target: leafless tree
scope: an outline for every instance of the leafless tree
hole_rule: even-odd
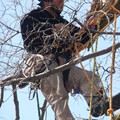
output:
[[[0,35],[0,106],[2,110],[3,104],[6,104],[9,99],[13,96],[14,100],[15,108],[15,120],[19,120],[21,116],[20,117],[20,113],[19,98],[17,92],[19,91],[19,87],[18,86],[21,82],[28,83],[34,83],[36,79],[40,79],[55,73],[59,71],[62,71],[74,65],[79,64],[81,61],[86,69],[94,70],[97,74],[99,74],[102,80],[105,91],[109,97],[110,90],[109,92],[110,80],[111,73],[113,76],[112,80],[114,84],[113,85],[113,91],[115,95],[118,91],[120,91],[119,83],[120,75],[120,39],[119,34],[120,36],[119,16],[117,20],[116,18],[116,24],[115,22],[108,26],[105,30],[105,31],[94,30],[90,30],[91,33],[98,33],[98,39],[96,36],[96,40],[94,44],[88,52],[87,48],[84,50],[80,52],[80,56],[76,55],[78,57],[72,61],[55,69],[49,71],[43,74],[38,74],[32,77],[29,77],[25,78],[22,72],[24,68],[24,64],[26,57],[27,54],[23,46],[23,41],[21,37],[20,25],[20,21],[26,13],[37,7],[37,1],[33,0],[30,1],[26,0],[0,0]],[[86,21],[88,15],[88,19],[91,15],[99,14],[104,11],[99,11],[99,10],[101,6],[96,6],[97,3],[94,3],[94,7],[93,5],[89,12],[87,8],[92,4],[91,0],[83,0],[77,1],[73,0],[69,1],[66,0],[65,7],[63,13],[62,13],[64,17],[74,24],[80,27],[84,27],[83,26]],[[45,99],[42,105],[39,102],[37,89],[34,89],[34,93],[32,94],[31,89],[27,95],[31,98],[30,99],[34,98],[34,94],[35,94],[37,98],[38,108],[38,117],[42,120],[46,119],[45,118],[46,112],[48,105],[46,100]],[[6,97],[5,94],[9,91],[11,91],[10,95]],[[0,114],[0,118],[4,118],[5,117]],[[113,64],[112,66],[111,64],[113,59],[114,59]],[[110,21],[106,14],[106,18]],[[30,88],[29,84],[27,88]],[[72,3],[74,4],[68,4],[70,3],[68,2]]]

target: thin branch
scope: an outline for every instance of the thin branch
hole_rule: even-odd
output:
[[[116,33],[110,32],[102,32],[95,30],[90,30],[91,33],[98,33],[99,35],[102,34],[111,35],[115,34],[116,35],[120,35],[120,32],[114,32]]]
[[[8,26],[2,22],[0,20],[0,24],[1,24],[6,27],[6,28],[16,32],[19,33],[21,32],[19,31],[14,29]]]
[[[0,86],[0,108],[2,106],[4,95],[4,86]]]
[[[28,82],[34,82],[36,80],[44,78],[49,76],[50,75],[54,74],[58,72],[63,71],[71,67],[72,66],[73,66],[78,63],[80,62],[78,61],[83,61],[96,57],[106,54],[110,52],[111,52],[112,48],[112,47],[113,46],[109,47],[108,48],[101,51],[96,52],[82,57],[81,58],[77,58],[72,61],[69,62],[65,64],[55,68],[47,71],[48,72],[41,73],[31,77],[25,78],[18,78],[17,75],[15,80],[15,76],[11,77],[10,78],[12,79],[8,79],[8,78],[4,80],[3,79],[0,83],[1,86],[7,86],[13,84],[17,84],[21,82],[21,81]],[[120,47],[120,43],[117,43],[115,46],[115,50],[119,48]]]
[[[15,120],[20,120],[19,109],[19,104],[17,95],[16,86],[14,83],[12,86],[13,91],[13,95],[15,107],[16,116]]]

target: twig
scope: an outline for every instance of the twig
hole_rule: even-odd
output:
[[[116,33],[110,32],[102,32],[95,30],[90,29],[90,32],[93,33],[98,33],[99,35],[102,34],[111,35],[115,34],[116,35],[120,35],[120,32],[114,32]]]

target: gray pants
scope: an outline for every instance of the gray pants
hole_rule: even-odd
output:
[[[68,81],[66,83],[66,88],[64,87],[63,76],[62,72],[57,73],[43,79],[40,82],[39,88],[40,88],[42,92],[46,99],[52,107],[53,111],[55,112],[56,118],[58,120],[74,120],[74,119],[73,115],[72,115],[68,105],[68,91],[71,92],[73,88],[74,89],[78,87],[80,88],[82,94],[84,94],[88,96],[90,95],[91,84],[87,79],[82,69],[78,67],[74,66],[70,68],[69,76],[68,77]],[[99,89],[99,84],[100,82],[98,76],[95,75],[94,78],[94,82],[95,86]],[[54,60],[50,65],[49,67],[52,68],[58,67],[58,65]],[[59,59],[60,64],[64,64],[66,59],[60,58]],[[92,72],[90,71],[86,71],[90,78],[92,78]],[[89,97],[85,97],[86,101],[89,102]],[[97,94],[96,93],[95,89],[93,94]],[[67,87],[67,91],[66,89]]]

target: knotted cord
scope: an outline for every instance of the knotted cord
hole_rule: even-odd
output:
[[[116,30],[117,16],[115,12],[114,17],[115,21],[114,22],[114,31],[112,32],[114,32],[113,36],[113,40],[112,53],[112,57],[111,70],[110,83],[110,95],[109,106],[109,110],[108,108],[107,113],[110,117],[110,120],[112,120],[112,116],[114,111],[112,107],[112,87],[113,83],[112,85],[113,75],[113,70],[115,66],[114,64],[115,62],[115,34]]]
[[[79,62],[84,72],[85,75],[88,80],[94,88],[96,92],[100,95],[102,94],[100,92],[94,84],[93,82],[88,75],[81,61],[82,60],[79,59],[79,61],[81,62]],[[77,54],[80,59],[80,54],[79,53],[77,46],[77,43],[75,43],[75,46],[76,56]]]

